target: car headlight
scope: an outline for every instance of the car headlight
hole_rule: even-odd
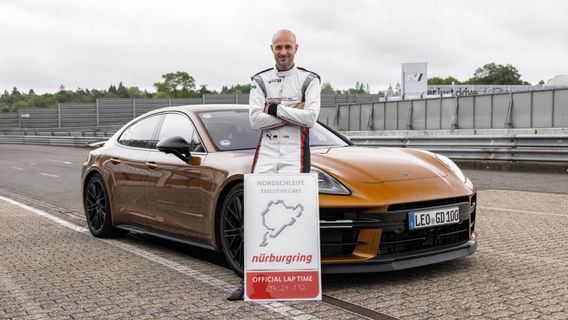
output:
[[[344,195],[349,195],[352,193],[336,179],[327,173],[321,170],[311,166],[311,172],[316,172],[318,175],[318,183],[319,193],[325,194]]]
[[[467,179],[458,166],[449,158],[445,156],[439,154],[435,154],[436,158],[442,162],[447,167],[464,183],[468,180]]]

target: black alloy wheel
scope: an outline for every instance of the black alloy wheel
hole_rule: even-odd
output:
[[[121,232],[114,228],[112,224],[111,211],[109,197],[104,181],[100,175],[94,174],[88,182],[84,192],[84,205],[87,224],[90,231],[95,237],[108,238],[119,235]]]
[[[244,266],[243,264],[244,250],[244,193],[242,184],[238,184],[229,191],[225,197],[222,204],[219,220],[218,227],[222,251],[227,262],[230,266],[237,274],[242,275]]]

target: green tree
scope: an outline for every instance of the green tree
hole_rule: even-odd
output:
[[[200,87],[199,91],[198,91],[200,95],[207,94],[217,94],[218,92],[214,90],[209,90],[205,84],[201,84]]]
[[[348,89],[342,92],[340,91],[336,91],[337,93],[354,94],[364,94],[369,93],[368,89],[370,88],[368,84],[369,83],[365,84],[362,82],[356,81],[355,87],[351,88]]]
[[[116,94],[121,98],[130,98],[130,97],[129,93],[127,89],[123,84],[124,83],[120,82],[119,85],[116,90]]]
[[[177,98],[192,97],[199,96],[199,94],[195,91],[196,87],[195,81],[193,77],[186,72],[179,71],[174,73],[167,73],[161,76],[164,81],[162,82],[153,83],[157,91],[156,97],[160,98],[167,97]]]
[[[321,89],[321,93],[324,94],[335,94],[335,91],[331,84],[328,82],[326,82],[322,84]]]
[[[10,112],[11,110],[10,106],[8,104],[1,102],[0,103],[0,112]]]
[[[229,87],[225,85],[222,86],[221,94],[246,94],[250,93],[251,88],[250,84],[240,85],[242,84],[237,84],[235,85],[231,85],[231,87]]]
[[[520,75],[518,69],[510,64],[504,65],[498,65],[494,63],[490,63],[476,69],[474,76],[463,84],[495,85],[516,85],[531,84],[527,82],[522,80]]]
[[[25,101],[19,101],[15,103],[14,103],[12,107],[12,108],[17,110],[23,108],[28,108],[31,106]]]
[[[433,77],[428,79],[428,85],[458,85],[462,83],[457,79],[451,76],[449,76],[445,78],[437,77]]]

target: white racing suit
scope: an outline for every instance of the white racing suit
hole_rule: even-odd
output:
[[[320,109],[320,93],[321,87],[319,75],[304,69],[295,66],[291,69],[286,71],[279,71],[275,68],[265,70],[252,77],[249,105],[249,114],[252,127],[261,130],[260,140],[256,150],[251,172],[256,173],[301,173],[310,172],[309,130],[317,121]],[[305,102],[304,109],[293,108],[300,102]],[[265,102],[269,103],[268,113],[264,113]]]

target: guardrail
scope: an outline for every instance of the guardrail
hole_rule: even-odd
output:
[[[85,137],[110,137],[122,126],[116,125],[114,126],[88,127],[55,128],[48,128],[10,129],[6,129],[0,130],[0,135],[21,136],[62,136]]]
[[[532,135],[498,136],[463,135],[458,136],[413,137],[395,136],[349,136],[356,145],[374,147],[400,147],[422,149],[442,154],[457,160],[495,160],[518,161],[561,162],[568,162],[568,135]]]
[[[547,135],[534,135],[525,134],[512,136],[504,135],[474,135],[430,136],[385,136],[353,135],[347,135],[356,145],[372,147],[398,147],[422,149],[442,154],[456,160],[490,160],[540,162],[568,163],[568,135],[553,134]],[[99,136],[85,137],[53,136],[22,136],[0,135],[0,143],[13,144],[31,144],[61,146],[85,147],[90,143],[107,140],[108,137]]]
[[[0,144],[10,144],[33,145],[67,146],[72,147],[87,147],[88,144],[100,141],[106,141],[109,137],[80,137],[58,136],[22,136],[0,135]]]

